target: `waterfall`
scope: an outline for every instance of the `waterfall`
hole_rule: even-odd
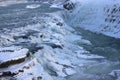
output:
[[[95,32],[102,33],[109,36],[113,37],[120,38],[120,27],[119,29],[120,25],[120,1],[118,0],[99,0],[101,1],[95,0],[78,0],[76,3],[74,0],[75,8],[70,14],[67,10],[64,14],[64,17],[67,22],[70,22],[67,24],[69,24],[75,27],[81,27],[88,30]]]

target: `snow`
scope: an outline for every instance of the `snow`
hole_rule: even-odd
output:
[[[0,60],[2,63],[13,60],[17,60],[18,59],[27,57],[28,51],[30,50],[23,48],[25,49],[16,48],[18,49],[11,47],[7,47],[5,48],[1,48],[0,55]],[[16,50],[15,51],[15,49],[16,49]]]
[[[19,46],[12,46],[10,47],[2,47],[1,46],[0,51],[7,50],[18,50],[22,48]]]
[[[11,36],[1,35],[1,37],[9,40],[10,41],[15,41],[13,37]]]
[[[42,77],[43,80],[53,80],[51,76],[45,72],[43,68],[38,62],[36,58],[35,58],[30,62],[28,62],[30,63],[25,65],[25,66],[29,66],[31,68],[29,69],[25,69],[24,73],[22,73],[18,75],[17,74],[17,79],[19,80],[23,80],[24,79],[25,80],[30,79],[34,79],[38,77]],[[30,75],[31,72],[32,75]]]
[[[90,59],[94,59],[97,58],[95,59],[103,58],[105,57],[96,55],[88,54],[78,54],[76,55],[80,58]]]
[[[33,4],[31,5],[27,5],[26,8],[31,9],[39,8],[41,6],[38,4]]]
[[[49,7],[53,8],[57,8],[64,9],[62,5],[58,3],[59,4],[53,4]]]

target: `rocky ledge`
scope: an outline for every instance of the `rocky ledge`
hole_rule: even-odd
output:
[[[1,72],[0,76],[13,75],[15,74],[11,73],[12,70],[4,71],[5,70],[3,69],[8,70],[6,69],[17,64],[24,62],[29,56],[29,50],[25,48],[23,48],[16,46],[12,46],[14,47],[8,47],[0,48],[0,74]]]

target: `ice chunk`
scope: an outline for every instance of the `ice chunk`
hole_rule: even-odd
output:
[[[87,51],[83,50],[79,50],[74,53],[77,53],[77,57],[79,58],[90,59],[100,58],[104,59],[105,57],[97,55],[91,54]]]
[[[72,75],[76,73],[76,71],[71,68],[66,68],[65,71],[67,75]]]
[[[67,76],[63,73],[62,69],[63,71],[63,66],[53,62],[49,62],[47,65],[49,69],[57,73],[57,75],[64,77]]]
[[[120,70],[113,70],[109,75],[113,76],[114,77],[118,79],[116,80],[120,80]]]

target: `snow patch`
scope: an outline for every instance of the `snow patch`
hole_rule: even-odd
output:
[[[41,6],[38,4],[33,4],[31,5],[27,5],[26,8],[31,9],[39,8]]]

